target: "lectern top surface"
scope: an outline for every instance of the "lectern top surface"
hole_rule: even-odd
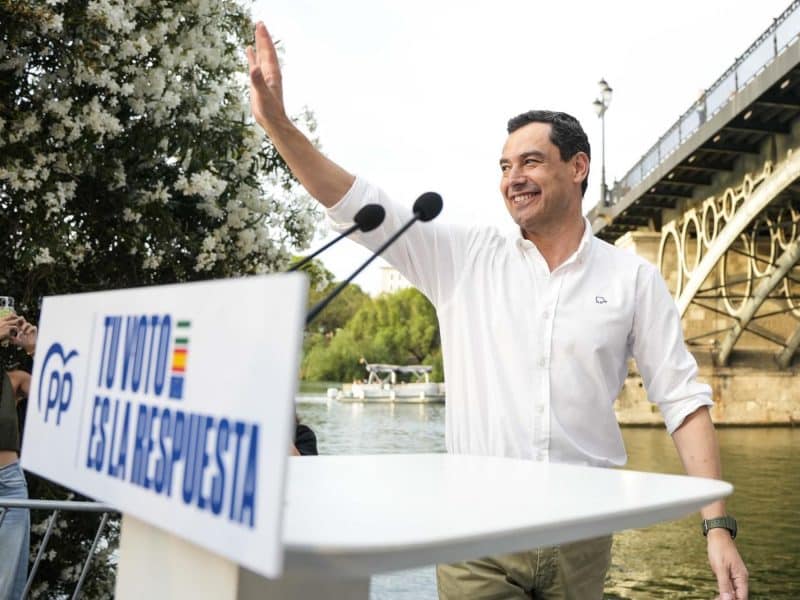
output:
[[[399,455],[298,457],[290,460],[288,489],[283,538],[288,555],[287,568],[331,568],[340,573],[364,574],[559,543],[680,517],[732,492],[731,484],[709,479],[478,456],[417,454]]]

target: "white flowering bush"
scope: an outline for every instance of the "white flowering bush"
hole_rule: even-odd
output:
[[[4,248],[0,282],[0,294],[16,296],[18,306],[30,313],[35,297],[48,294],[232,276],[273,270],[285,264],[292,250],[305,247],[313,234],[317,216],[312,202],[298,188],[272,146],[250,119],[247,99],[244,49],[253,34],[248,12],[234,0],[0,0],[0,247]],[[306,113],[299,119],[313,129],[313,122]]]
[[[0,295],[15,296],[19,312],[35,320],[39,296],[231,276],[275,270],[286,264],[292,252],[305,247],[313,235],[317,216],[312,202],[301,192],[278,155],[249,117],[244,50],[253,33],[247,10],[234,0],[0,0]],[[99,517],[64,513],[45,553],[32,590],[32,597],[62,597],[72,593]],[[83,597],[100,598],[113,596],[113,566],[118,523],[112,520],[90,571]],[[32,477],[31,497],[64,498],[64,492]],[[32,552],[38,548],[45,514],[34,513]],[[313,135],[314,121],[308,112],[297,118]],[[10,349],[0,358],[7,366]]]

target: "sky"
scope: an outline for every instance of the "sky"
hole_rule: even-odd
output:
[[[598,80],[605,78],[614,91],[606,116],[606,169],[608,184],[621,177],[770,24],[789,6],[789,0],[673,0],[669,2],[640,0],[551,2],[506,0],[483,1],[419,0],[255,0],[252,17],[263,22],[283,48],[284,101],[290,114],[298,114],[306,105],[316,116],[322,151],[346,169],[381,186],[392,198],[410,205],[423,191],[438,191],[445,201],[440,220],[456,223],[484,223],[503,228],[512,225],[499,192],[499,159],[508,118],[536,107],[564,111],[578,117],[591,141],[593,161],[584,208],[594,206],[600,194],[601,124],[591,103],[599,96]],[[370,255],[352,242],[344,241],[321,256],[325,265],[342,280]],[[372,294],[379,290],[379,269],[369,268],[354,281]],[[323,233],[312,245],[314,249],[330,238]]]

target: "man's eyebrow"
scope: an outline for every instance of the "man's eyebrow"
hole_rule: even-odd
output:
[[[543,152],[536,150],[530,150],[532,151],[523,152],[518,156],[523,159],[531,157],[536,158],[542,160],[545,158],[545,154]]]
[[[531,150],[529,151],[523,152],[518,155],[518,158],[523,159],[531,157],[541,160],[545,160],[545,155],[543,152],[536,150]],[[509,158],[503,157],[499,160],[499,164],[501,165],[507,164],[511,162]]]

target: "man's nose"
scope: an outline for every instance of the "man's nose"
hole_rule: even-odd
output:
[[[510,185],[515,186],[524,185],[526,181],[522,169],[512,166],[509,171],[508,177]]]

